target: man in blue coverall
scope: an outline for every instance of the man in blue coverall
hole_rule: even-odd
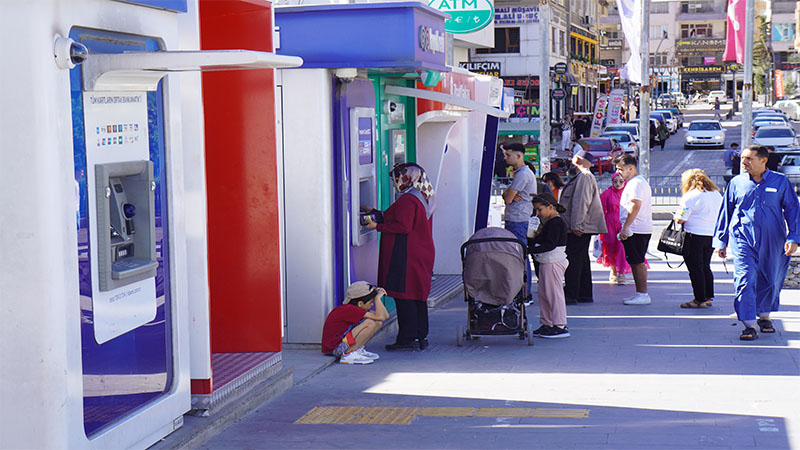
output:
[[[741,173],[732,179],[726,191],[723,204],[718,217],[713,244],[721,258],[726,258],[726,247],[730,247],[734,262],[735,311],[745,327],[740,336],[741,340],[751,341],[759,337],[755,326],[758,325],[762,333],[774,333],[775,329],[770,319],[770,313],[779,309],[780,293],[789,266],[789,256],[795,252],[800,241],[800,202],[786,176],[766,168],[769,153],[764,146],[749,146],[741,154]]]

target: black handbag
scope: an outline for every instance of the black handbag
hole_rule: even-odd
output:
[[[658,244],[657,249],[665,253],[665,256],[669,253],[677,255],[684,255],[686,235],[683,224],[681,224],[679,230],[675,221],[673,219],[668,226],[663,230]]]

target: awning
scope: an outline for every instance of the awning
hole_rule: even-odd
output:
[[[565,83],[572,84],[577,84],[579,83],[577,78],[572,74],[568,72],[567,73],[560,75],[556,75],[557,81],[567,82]]]
[[[510,116],[510,113],[497,108],[478,102],[454,95],[420,89],[403,87],[391,85],[386,85],[385,90],[386,94],[426,99],[433,101],[445,103],[471,110],[481,112],[495,117],[506,118]]]

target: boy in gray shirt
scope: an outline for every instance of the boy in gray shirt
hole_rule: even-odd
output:
[[[526,243],[528,223],[533,211],[532,198],[536,193],[537,185],[535,176],[525,163],[524,158],[525,147],[517,142],[504,146],[504,158],[507,164],[513,167],[514,175],[512,183],[502,194],[505,205],[505,228],[513,233],[521,242]],[[530,262],[527,261],[528,272],[527,291],[531,292],[531,272]]]

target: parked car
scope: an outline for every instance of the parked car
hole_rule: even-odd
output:
[[[677,118],[673,115],[671,111],[667,109],[660,109],[652,112],[655,113],[662,114],[666,122],[671,134],[676,133],[679,128]]]
[[[615,170],[613,162],[615,158],[622,156],[624,152],[619,142],[615,139],[607,137],[591,137],[577,140],[584,148],[588,148],[588,152],[598,159],[597,163],[598,173],[601,174],[604,172],[612,172]]]
[[[712,90],[714,91],[710,91],[708,96],[707,101],[709,104],[713,104],[717,98],[719,99],[720,103],[727,103],[727,97],[725,92],[721,90]]]
[[[666,108],[663,110],[669,111],[672,113],[673,117],[677,119],[678,127],[678,128],[682,128],[684,123],[684,116],[682,112],[678,109],[676,108]]]
[[[632,134],[628,132],[620,131],[606,131],[600,137],[608,137],[614,139],[619,143],[623,150],[627,154],[634,155],[638,155],[639,146],[636,140]]]
[[[781,113],[775,113],[771,112],[767,113],[757,114],[752,121],[763,120],[779,121],[783,123],[787,126],[791,126],[791,122],[786,116]]]
[[[696,147],[711,147],[724,148],[725,138],[725,132],[719,121],[713,120],[696,120],[691,122],[684,138],[684,149],[688,149]]]
[[[777,119],[763,118],[758,118],[753,122],[752,129],[752,134],[754,137],[759,128],[766,126],[782,126],[787,127],[786,123],[782,121]]]
[[[605,133],[619,132],[628,133],[632,135],[637,143],[640,141],[639,127],[637,123],[619,123],[621,124],[610,125],[606,126],[604,130]]]
[[[687,101],[687,99],[685,95],[681,92],[677,92],[672,94],[675,102],[675,106],[681,106],[686,105]]]
[[[674,104],[674,100],[671,94],[665,93],[663,93],[658,96],[656,100],[656,104],[659,106],[666,107],[670,107]]]
[[[784,114],[789,118],[793,120],[800,120],[800,100],[780,100],[774,104],[774,107]]]
[[[764,126],[759,128],[753,137],[753,144],[759,145],[770,146],[774,147],[776,149],[792,147],[798,144],[797,137],[793,129],[783,126]]]
[[[781,112],[772,110],[757,110],[752,113],[753,120],[764,117],[781,118],[787,123],[789,123],[789,119]]]

